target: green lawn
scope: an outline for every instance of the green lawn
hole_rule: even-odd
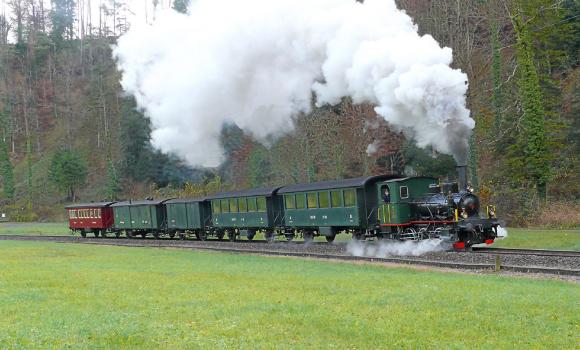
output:
[[[18,235],[70,235],[71,233],[68,227],[68,223],[41,223],[31,222],[29,223],[0,223],[0,234],[7,235],[11,234]]]
[[[536,348],[575,349],[580,341],[580,289],[578,283],[488,275],[473,275],[285,258],[275,258],[165,249],[112,247],[28,242],[0,241],[0,349],[61,349],[130,348],[135,349],[296,348],[376,349],[381,348],[484,348],[493,349]]]
[[[491,247],[522,248],[549,249],[572,250],[580,251],[580,230],[551,230],[529,229],[522,229],[508,228],[508,236],[504,239],[496,241]]]

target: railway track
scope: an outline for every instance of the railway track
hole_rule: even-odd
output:
[[[105,238],[84,238],[73,236],[41,236],[19,235],[0,235],[0,240],[43,241],[62,243],[91,244],[115,246],[191,249],[242,254],[299,257],[326,260],[361,261],[375,263],[388,263],[468,270],[483,271],[506,271],[522,273],[560,275],[580,277],[580,269],[563,266],[542,266],[521,264],[517,265],[501,259],[501,255],[511,256],[533,255],[546,258],[561,257],[550,253],[540,254],[547,251],[529,251],[518,254],[518,250],[495,250],[499,248],[476,249],[477,253],[490,253],[488,254],[479,254],[486,257],[490,254],[495,254],[495,259],[482,259],[482,261],[475,261],[455,260],[454,256],[460,257],[473,256],[475,254],[457,253],[440,253],[447,255],[441,258],[434,253],[426,257],[399,257],[395,256],[381,257],[354,256],[346,252],[344,248],[347,244],[331,245],[325,243],[318,245],[281,242],[267,245],[248,241],[245,245],[227,242],[209,241],[204,242],[188,240],[182,241],[175,239],[127,239]],[[566,254],[561,258],[575,261],[580,259],[580,254]],[[327,252],[311,251],[311,248],[321,249],[321,247],[330,247]]]
[[[472,247],[472,251],[477,253],[490,254],[515,255],[528,255],[545,256],[568,257],[575,257],[580,258],[580,252],[576,251],[556,250],[532,249],[508,248],[477,247]]]

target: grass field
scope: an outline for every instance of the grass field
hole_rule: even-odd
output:
[[[578,283],[487,275],[473,275],[283,258],[274,258],[176,250],[90,246],[65,244],[0,241],[0,349],[18,349],[173,348],[177,349],[254,348],[324,348],[355,349],[400,348],[505,348],[576,348],[580,341],[580,289]]]
[[[505,239],[497,240],[491,247],[519,248],[551,249],[572,250],[580,251],[580,230],[551,230],[529,229],[508,229],[508,235]]]
[[[10,234],[19,235],[71,235],[71,232],[68,228],[68,223],[40,223],[32,222],[30,223],[0,223],[0,234],[6,235]]]

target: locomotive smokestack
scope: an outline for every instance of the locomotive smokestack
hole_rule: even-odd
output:
[[[458,177],[458,183],[459,191],[466,190],[467,186],[467,165],[459,165],[455,168],[457,169]]]

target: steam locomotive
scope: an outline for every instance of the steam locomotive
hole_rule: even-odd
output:
[[[498,220],[493,205],[488,205],[484,214],[478,198],[467,184],[465,167],[459,167],[459,182],[442,182],[432,177],[410,177],[382,175],[351,179],[225,192],[201,198],[150,200],[75,204],[67,207],[70,229],[86,238],[87,232],[97,237],[112,234],[129,238],[152,236],[159,239],[164,236],[185,238],[192,237],[202,240],[212,237],[234,241],[243,237],[251,241],[258,232],[262,232],[269,242],[280,236],[290,241],[298,237],[310,242],[315,236],[324,236],[328,242],[333,242],[337,234],[351,234],[353,239],[362,240],[369,238],[418,241],[428,239],[442,239],[461,249],[482,243],[492,244],[497,235]]]

